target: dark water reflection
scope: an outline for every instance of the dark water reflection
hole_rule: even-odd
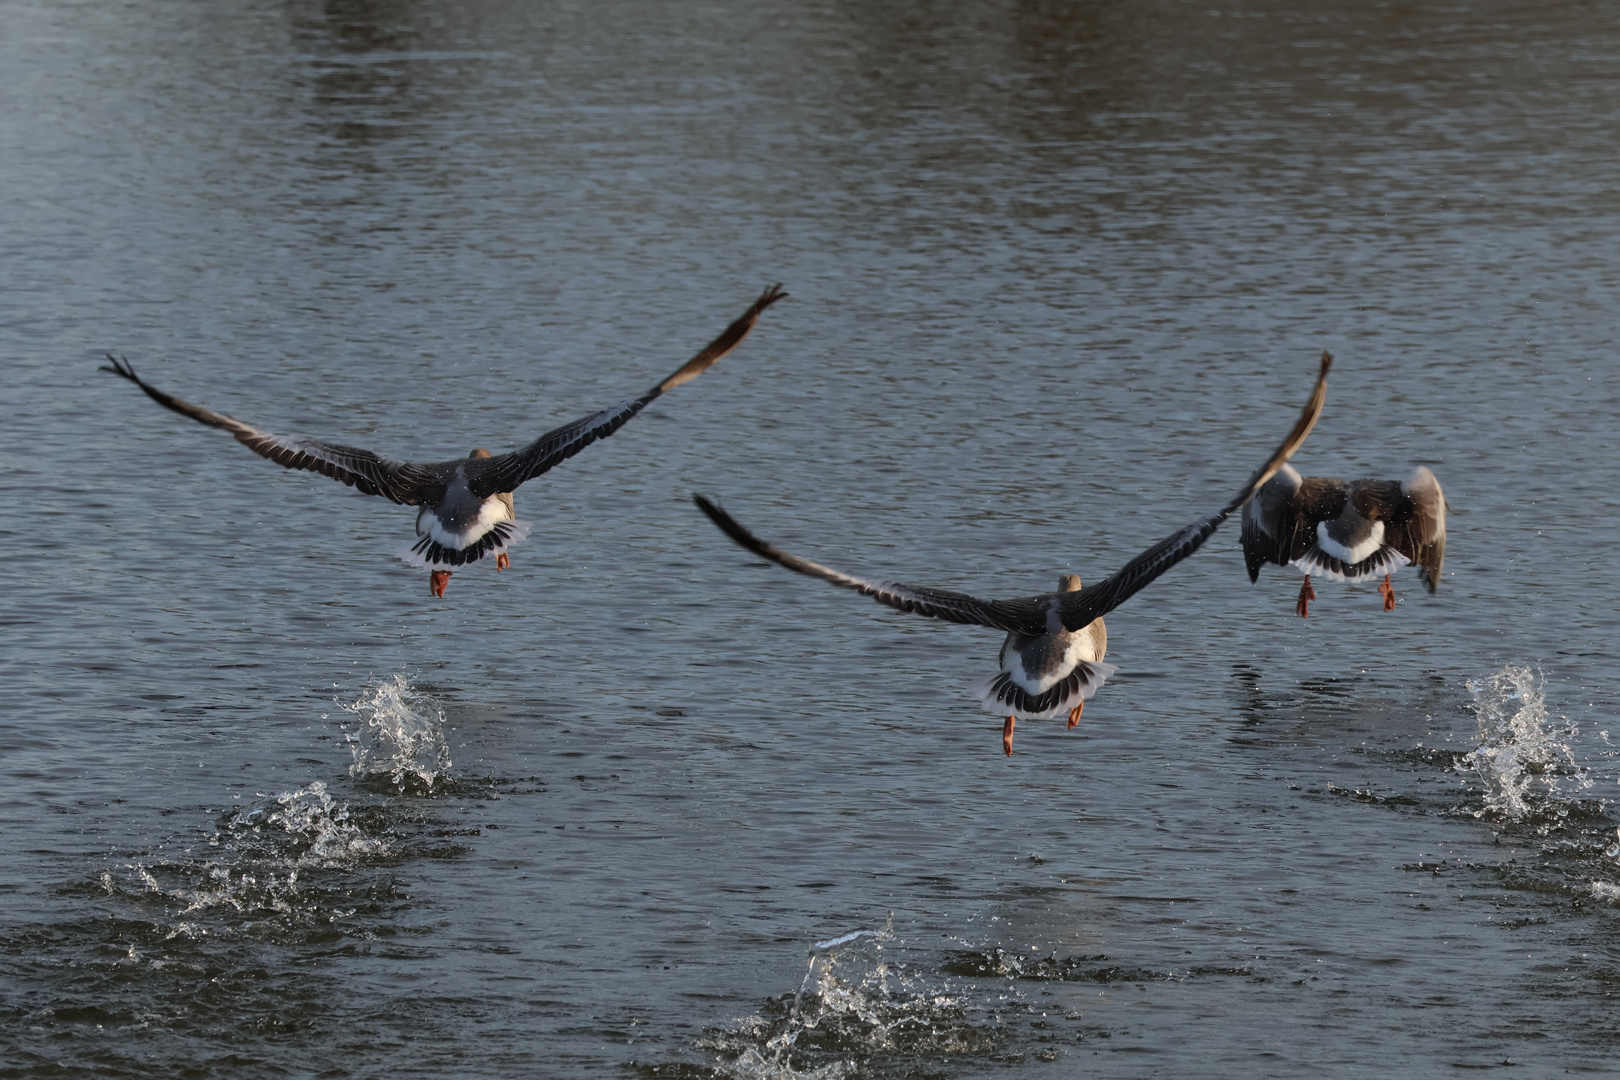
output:
[[[990,1075],[1092,1060],[1107,1075],[1405,1075],[1515,1061],[1538,1072],[1611,1070],[1620,844],[1614,837],[1617,588],[1605,545],[1620,515],[1613,369],[1619,34],[1599,4],[432,4],[10,4],[0,40],[0,171],[0,335],[10,407],[0,433],[1,544],[11,581],[1,611],[0,1075]],[[764,534],[839,567],[1020,596],[1069,570],[1094,578],[1227,495],[1292,418],[1321,348],[1338,356],[1327,415],[1298,463],[1309,473],[1395,476],[1431,464],[1454,510],[1447,576],[1435,598],[1408,582],[1393,616],[1367,588],[1324,589],[1308,623],[1294,618],[1288,573],[1246,582],[1231,533],[1109,620],[1115,677],[1075,732],[1031,723],[1011,762],[965,688],[992,670],[996,636],[906,619],[743,558],[690,509],[691,490],[713,492]],[[94,369],[104,350],[124,351],[154,382],[251,422],[428,460],[518,441],[653,382],[776,279],[791,291],[739,354],[517,498],[535,530],[506,574],[458,572],[444,604],[389,553],[410,536],[410,512],[258,461],[216,433],[186,427]]]

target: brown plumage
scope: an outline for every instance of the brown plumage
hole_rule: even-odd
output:
[[[1386,611],[1394,608],[1394,590],[1389,575],[1403,565],[1417,565],[1431,594],[1435,591],[1442,571],[1446,542],[1446,502],[1440,486],[1432,471],[1419,465],[1405,481],[1367,479],[1351,481],[1322,477],[1302,477],[1293,467],[1284,465],[1244,509],[1242,537],[1246,566],[1252,582],[1257,580],[1262,564],[1294,565],[1307,576],[1295,608],[1300,615],[1308,615],[1308,603],[1315,598],[1311,575],[1354,582],[1384,577],[1380,588]]]

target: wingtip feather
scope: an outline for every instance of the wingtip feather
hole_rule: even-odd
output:
[[[1251,478],[1236,498],[1224,508],[1223,514],[1228,514],[1249,502],[1264,484],[1274,476],[1303,444],[1319,419],[1324,407],[1327,378],[1332,362],[1332,354],[1323,351],[1318,378],[1304,409],[1294,428],[1272,456]]]
[[[779,283],[767,287],[753,304],[702,351],[648,393],[654,398],[696,378],[740,345],[752,330],[765,308],[788,295]]]
[[[121,355],[116,357],[111,352],[104,354],[109,363],[98,368],[99,370],[113,373],[138,384],[141,382],[127,358]]]
[[[762,545],[761,541],[750,533],[716,504],[701,494],[693,492],[693,501],[704,514],[723,532],[737,544],[752,552],[758,553]]]

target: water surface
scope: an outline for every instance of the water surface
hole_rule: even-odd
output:
[[[7,594],[1,606],[0,1076],[383,1076],[1419,1075],[1514,1063],[1535,1075],[1613,1071],[1620,948],[1615,722],[1620,593],[1607,552],[1620,515],[1614,371],[1620,30],[1603,4],[1006,4],[16,3],[1,8],[0,346],[10,402],[0,436]],[[1076,730],[1029,722],[1010,761],[967,688],[993,671],[997,635],[910,618],[758,562],[730,545],[688,503],[699,489],[782,546],[852,571],[1005,596],[1049,589],[1064,571],[1094,578],[1225,500],[1292,422],[1323,348],[1337,356],[1326,415],[1297,462],[1307,474],[1396,476],[1430,464],[1453,507],[1445,580],[1432,598],[1407,573],[1392,615],[1370,587],[1325,587],[1309,621],[1294,617],[1291,571],[1245,580],[1234,528],[1108,620],[1114,677]],[[458,571],[443,602],[391,552],[410,538],[410,511],[265,462],[94,370],[113,349],[160,386],[253,423],[430,461],[510,445],[657,382],[775,280],[790,289],[739,353],[516,497],[533,530],[506,573]]]

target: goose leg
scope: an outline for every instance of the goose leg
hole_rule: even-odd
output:
[[[443,597],[452,572],[447,570],[435,570],[431,572],[430,589],[433,596],[439,598]]]
[[[1002,736],[1003,740],[1003,748],[1005,753],[1009,758],[1012,754],[1013,740],[1013,735],[1016,719],[1016,715],[1009,715],[1004,723]]]
[[[509,554],[503,551],[498,556],[496,562],[496,569],[498,572],[509,568],[510,564]]]
[[[1083,701],[1071,709],[1068,715],[1068,729],[1072,730],[1080,721],[1083,709]]]
[[[1383,582],[1378,588],[1379,593],[1384,596],[1383,610],[1388,611],[1394,610],[1396,605],[1395,592],[1389,576],[1387,573]]]
[[[1308,617],[1308,606],[1309,602],[1317,599],[1312,586],[1311,579],[1308,575],[1302,585],[1296,605],[1296,611],[1302,617]]]

